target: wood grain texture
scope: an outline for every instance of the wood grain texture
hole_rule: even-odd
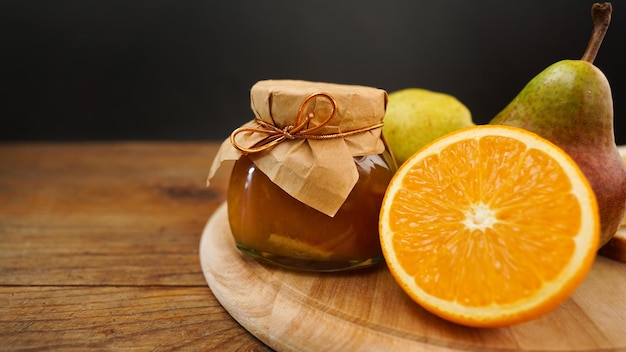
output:
[[[280,351],[342,351],[357,350],[380,351],[410,350],[439,351],[473,350],[478,351],[626,351],[626,265],[603,257],[598,257],[589,275],[572,297],[550,313],[533,321],[505,328],[483,329],[465,327],[447,322],[427,312],[411,301],[396,283],[384,265],[369,269],[342,273],[315,273],[291,271],[265,265],[239,253],[234,244],[227,220],[226,206],[222,205],[208,222],[203,234],[200,251],[202,268],[208,283],[216,297],[234,318],[266,344]]]
[[[5,302],[0,319],[0,338],[3,350],[40,350],[44,349],[65,350],[149,350],[153,351],[186,350],[254,350],[260,351],[269,350],[244,332],[213,298],[208,287],[85,287],[50,286],[46,287],[0,287],[0,301]]]
[[[198,258],[198,247],[204,225],[215,209],[224,201],[228,178],[227,168],[216,175],[210,188],[205,188],[205,179],[219,143],[0,143],[0,303],[0,347],[1,351],[84,350],[163,351],[174,350],[267,351],[271,350],[239,325],[219,304],[204,280]]]

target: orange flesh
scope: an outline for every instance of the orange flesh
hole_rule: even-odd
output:
[[[573,240],[580,228],[581,209],[577,200],[570,192],[572,187],[562,168],[542,151],[535,149],[527,150],[524,144],[508,137],[486,136],[478,140],[472,139],[450,145],[439,154],[427,157],[414,167],[404,179],[403,189],[396,193],[390,213],[390,230],[395,233],[394,250],[398,261],[406,271],[426,293],[447,301],[456,301],[464,306],[475,307],[513,303],[539,290],[544,282],[553,280],[571,259],[575,248]],[[506,159],[514,158],[517,163],[502,163]],[[434,188],[438,184],[445,184],[446,188]],[[446,280],[444,286],[437,283]]]

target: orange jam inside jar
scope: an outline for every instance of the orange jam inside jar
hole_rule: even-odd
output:
[[[378,216],[385,191],[395,169],[393,161],[388,153],[356,157],[354,158],[359,174],[359,179],[348,197],[334,217],[322,213],[293,198],[262,173],[247,156],[243,156],[236,162],[232,172],[227,199],[230,226],[238,248],[244,252],[264,261],[291,268],[320,271],[335,271],[370,266],[382,261],[382,255],[378,232]]]
[[[379,239],[378,222],[383,196],[397,167],[382,135],[382,123],[387,101],[387,92],[370,87],[290,80],[270,80],[257,82],[251,89],[251,106],[256,118],[235,130],[223,144],[213,165],[212,170],[223,160],[235,160],[231,174],[227,196],[228,220],[237,248],[260,261],[292,269],[316,271],[337,271],[368,267],[383,260]]]

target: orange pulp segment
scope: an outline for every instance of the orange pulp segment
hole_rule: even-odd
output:
[[[585,177],[573,160],[557,146],[533,133],[515,127],[483,125],[462,129],[439,138],[416,153],[397,171],[388,187],[381,209],[379,227],[383,255],[394,278],[412,299],[431,312],[443,318],[463,325],[487,327],[505,326],[531,320],[549,312],[569,297],[583,280],[593,264],[599,239],[599,217],[595,196]]]

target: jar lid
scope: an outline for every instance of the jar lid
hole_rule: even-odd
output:
[[[302,81],[296,80],[264,80],[256,83],[251,89],[250,95],[251,107],[257,119],[270,123],[281,129],[291,125],[295,125],[299,110],[307,98],[318,93],[325,93],[332,97],[336,103],[337,110],[333,118],[320,129],[315,131],[316,134],[326,134],[361,129],[381,123],[384,117],[387,100],[387,95],[384,90],[364,86]],[[305,113],[314,113],[316,117],[309,122],[311,128],[323,123],[325,118],[331,113],[332,101],[324,96],[320,96],[307,104]]]
[[[359,177],[353,157],[357,156],[383,153],[385,147],[381,137],[381,130],[387,102],[387,94],[384,90],[363,86],[293,80],[264,80],[256,83],[251,89],[250,96],[251,106],[255,119],[236,129],[220,148],[209,173],[209,181],[223,160],[237,160],[242,154],[247,154],[257,167],[275,183],[293,197],[332,217],[345,201]]]

